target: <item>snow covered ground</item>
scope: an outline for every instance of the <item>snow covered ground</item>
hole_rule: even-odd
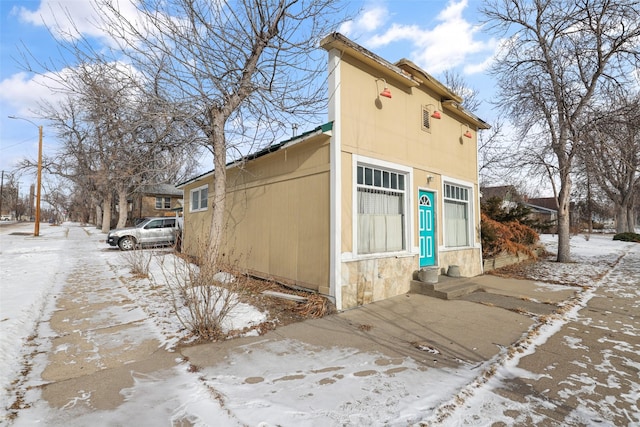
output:
[[[405,425],[425,422],[444,425],[490,425],[495,421],[511,424],[524,419],[540,419],[533,406],[510,400],[497,393],[509,379],[528,375],[518,364],[523,358],[534,353],[570,321],[588,321],[579,314],[594,296],[599,287],[606,285],[609,292],[627,292],[637,317],[640,294],[632,290],[640,288],[639,268],[624,270],[633,274],[608,274],[624,254],[633,253],[638,261],[638,245],[612,241],[610,236],[573,237],[572,245],[573,264],[543,263],[536,271],[536,280],[557,284],[562,283],[583,286],[584,290],[561,314],[549,319],[518,345],[522,353],[505,351],[495,360],[488,361],[483,367],[462,366],[456,369],[425,369],[409,358],[391,359],[377,353],[365,353],[349,348],[316,348],[290,339],[270,344],[257,354],[249,347],[224,363],[234,368],[226,373],[211,367],[199,372],[190,372],[189,364],[176,358],[176,367],[149,375],[131,371],[133,386],[122,391],[124,403],[114,410],[88,410],[77,402],[92,400],[90,394],[81,394],[62,411],[51,408],[39,396],[40,374],[46,367],[46,352],[60,349],[47,349],[45,341],[36,337],[51,334],[46,324],[75,264],[90,262],[106,276],[119,277],[125,294],[136,304],[135,314],[144,318],[145,334],[151,332],[166,350],[170,350],[188,334],[174,315],[158,262],[173,257],[162,250],[155,250],[150,279],[132,277],[119,251],[107,250],[103,236],[93,228],[69,224],[56,227],[42,225],[39,238],[29,237],[33,225],[0,228],[0,393],[0,424],[9,423],[10,406],[15,400],[16,387],[23,388],[28,409],[21,409],[12,425],[189,425],[214,426],[257,425],[313,426],[338,425]],[[629,373],[624,379],[631,392],[624,399],[640,399],[640,347],[627,344]],[[239,305],[229,320],[228,329],[241,330],[264,321],[264,314],[250,306]],[[21,378],[28,344],[35,340],[42,354],[34,359],[28,378]],[[640,334],[633,321],[624,322],[618,346],[624,346],[624,336],[636,339]],[[628,425],[640,425],[640,410],[627,415]],[[543,236],[545,246],[553,252],[557,241],[551,236]],[[597,425],[614,425],[605,419]],[[74,258],[77,253],[84,254],[80,260]],[[318,360],[322,360],[323,369],[318,369]],[[582,422],[578,413],[574,420]]]

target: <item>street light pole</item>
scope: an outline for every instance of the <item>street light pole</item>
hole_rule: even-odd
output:
[[[26,121],[39,128],[39,133],[38,159],[37,176],[37,185],[36,206],[34,232],[35,237],[39,236],[40,220],[40,211],[41,189],[42,158],[42,151],[43,129],[43,125],[37,125],[29,119],[13,116],[7,116],[11,119],[17,119]]]

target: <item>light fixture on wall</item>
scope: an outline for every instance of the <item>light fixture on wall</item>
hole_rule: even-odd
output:
[[[466,132],[463,133],[463,136],[470,139],[471,137],[472,139],[472,134],[470,130],[468,125],[465,124],[464,126],[466,126]],[[461,127],[463,126],[461,123]]]
[[[385,79],[381,78],[377,78],[376,81],[376,87],[378,81],[382,81],[384,84],[383,90],[379,93],[379,95],[387,98],[392,98],[392,95],[388,87]]]
[[[430,116],[431,118],[438,119],[438,120],[442,118],[441,113],[436,107],[434,104],[429,104],[426,106],[428,110],[430,108],[428,107],[433,107],[433,111]]]
[[[434,176],[432,175],[428,175],[427,178],[427,184],[430,184],[431,182],[434,178]]]

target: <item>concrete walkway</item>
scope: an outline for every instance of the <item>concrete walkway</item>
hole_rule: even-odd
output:
[[[122,390],[133,385],[132,371],[147,373],[174,366],[175,355],[162,350],[153,330],[145,323],[147,316],[131,299],[125,287],[109,270],[104,260],[87,251],[78,251],[70,254],[73,263],[62,293],[57,298],[55,310],[48,322],[48,336],[50,349],[46,366],[40,377],[43,381],[42,396],[52,408],[63,408],[72,402],[75,410],[106,410],[118,407],[123,401]],[[79,227],[69,227],[69,240],[82,239],[83,229]],[[140,342],[139,336],[149,337]]]
[[[582,297],[589,298],[585,307],[569,318],[559,331],[518,362],[519,376],[508,375],[488,396],[484,394],[482,403],[477,405],[477,412],[454,420],[459,425],[472,423],[477,419],[510,420],[517,419],[520,425],[553,426],[568,425],[640,426],[640,245],[630,245],[630,251],[599,281],[594,289]]]
[[[229,354],[250,343],[260,342],[259,346],[268,346],[270,341],[291,339],[317,346],[342,346],[353,347],[363,351],[378,351],[390,357],[411,357],[430,367],[458,366],[463,363],[479,363],[493,358],[503,349],[514,343],[526,333],[534,323],[533,314],[553,310],[560,303],[574,296],[577,289],[568,287],[549,287],[532,282],[500,278],[492,275],[476,278],[483,291],[472,294],[461,300],[443,300],[418,294],[402,295],[320,319],[311,320],[277,329],[261,337],[242,338],[223,343],[207,344],[186,348],[181,351],[194,364],[200,366],[213,366],[224,360]],[[437,349],[437,353],[426,351],[430,348]],[[482,303],[473,302],[482,298]]]
[[[195,373],[202,369],[210,379],[222,372],[234,380],[241,378],[247,383],[262,381],[268,373],[256,372],[254,376],[241,377],[250,367],[236,365],[239,355],[269,353],[281,343],[302,343],[318,349],[345,348],[364,354],[383,354],[387,359],[376,359],[374,364],[391,364],[409,358],[417,364],[416,375],[431,369],[478,366],[495,358],[524,336],[536,322],[535,316],[549,314],[564,302],[574,297],[578,288],[546,285],[491,276],[474,278],[481,290],[458,300],[442,300],[418,294],[407,294],[320,319],[311,320],[279,328],[263,335],[181,348],[178,354],[162,350],[154,329],[148,318],[103,258],[86,249],[68,254],[73,260],[62,293],[57,297],[55,311],[40,326],[40,357],[45,357],[40,374],[42,400],[52,409],[53,425],[61,425],[74,414],[90,415],[92,411],[116,410],[125,403],[127,390],[134,385],[136,375],[150,375],[162,382],[168,375],[178,376],[176,367],[186,360]],[[596,318],[584,316],[569,326],[576,335],[572,342],[581,353],[556,364],[549,362],[567,349],[565,334],[558,334],[530,358],[523,360],[525,368],[540,374],[539,380],[506,382],[501,392],[507,399],[531,401],[528,396],[542,396],[553,401],[559,407],[565,393],[580,395],[579,381],[573,380],[575,388],[543,381],[544,371],[554,364],[567,379],[576,374],[573,362],[588,363],[589,349],[614,343],[616,333],[625,333],[625,317],[638,310],[637,283],[640,261],[636,252],[627,257],[611,274],[632,275],[628,289],[609,290],[603,285],[586,310],[598,315],[597,321],[607,321],[607,330],[592,325]],[[615,363],[611,355],[602,349],[588,372],[601,370],[603,376],[595,380],[599,386],[608,382],[604,370],[606,363]],[[328,372],[336,366],[330,361],[318,360],[314,373]],[[548,414],[541,399],[540,412],[552,420],[568,421],[568,414],[555,418]],[[628,399],[622,399],[619,408],[625,411],[638,411]],[[84,231],[79,227],[70,227],[70,237],[81,240]],[[637,334],[628,348],[622,348],[616,358],[626,351],[638,351]],[[624,362],[629,375],[637,375],[637,365]],[[305,374],[295,374],[282,378],[292,382]],[[638,396],[629,382],[625,394]],[[358,371],[350,375],[370,375],[371,369]],[[28,418],[18,418],[16,425],[28,425]],[[610,387],[624,384],[624,378],[618,378]],[[624,296],[634,292],[637,299],[628,301]],[[637,317],[632,317],[633,330],[637,332]],[[574,400],[571,405],[583,405],[586,400]],[[216,406],[221,397],[210,396]],[[139,411],[153,411],[153,407],[141,407]],[[191,425],[187,417],[178,425]]]

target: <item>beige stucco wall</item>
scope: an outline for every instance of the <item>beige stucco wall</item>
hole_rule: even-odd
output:
[[[342,116],[341,114],[342,150],[406,165],[420,169],[427,167],[430,172],[473,182],[477,182],[477,148],[476,131],[472,128],[473,139],[462,137],[467,128],[461,125],[460,121],[444,111],[433,93],[428,92],[424,86],[407,88],[387,77],[386,82],[394,97],[390,99],[378,96],[384,85],[383,81],[376,82],[374,76],[379,73],[345,56],[341,64]],[[431,119],[431,131],[423,131],[421,125],[422,105],[435,105],[442,113],[442,120]]]
[[[329,162],[328,137],[322,135],[248,162],[243,168],[233,167],[228,170],[227,210],[223,251],[229,262],[260,276],[277,279],[329,294]],[[211,225],[212,176],[204,180],[191,183],[185,187],[185,213],[184,252],[196,256]],[[210,183],[209,210],[202,212],[190,212],[190,190],[201,186],[205,182]]]
[[[419,188],[433,190],[436,196],[437,265],[445,269],[451,264],[460,265],[463,276],[474,276],[482,273],[480,245],[476,230],[479,223],[479,208],[477,198],[477,129],[470,127],[472,138],[462,137],[467,128],[457,117],[447,113],[437,101],[437,95],[424,86],[409,87],[399,79],[394,79],[392,72],[384,74],[344,54],[340,62],[340,117],[336,118],[340,127],[342,228],[341,236],[342,278],[341,287],[343,309],[407,292],[413,272],[420,267],[417,252],[418,236],[417,199]],[[413,201],[411,208],[412,232],[405,256],[360,256],[353,253],[353,156],[361,156],[410,168],[413,181],[409,191]],[[469,185],[473,188],[472,212],[474,227],[472,247],[455,250],[444,248],[442,228],[443,214],[442,190],[445,179]],[[441,120],[431,119],[428,132],[422,129],[422,107],[427,105],[442,112]],[[376,80],[376,76],[384,78],[392,94],[392,99],[378,96],[386,84]]]

